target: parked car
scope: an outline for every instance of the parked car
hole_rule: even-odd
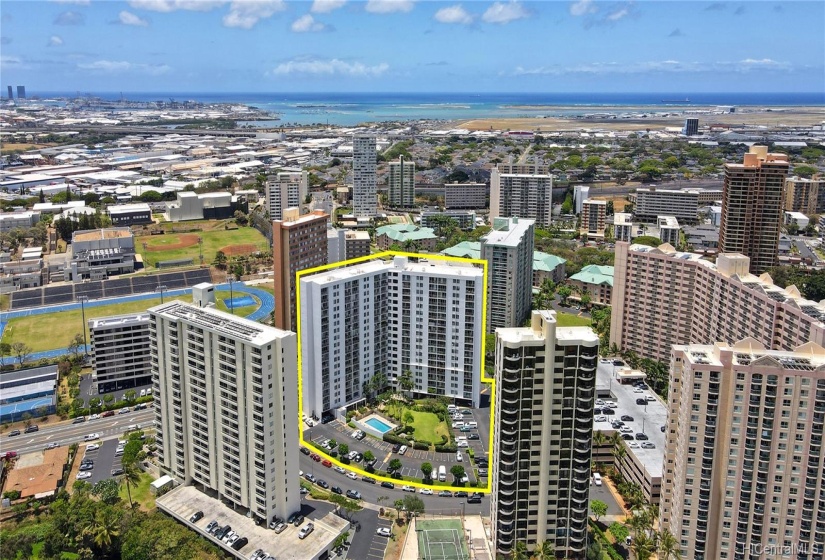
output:
[[[439,498],[440,497],[452,497],[453,495],[451,491],[445,490],[443,490],[438,493]]]
[[[192,523],[196,522],[201,519],[204,515],[202,511],[197,511],[190,517],[189,521]]]
[[[615,410],[614,410],[611,408],[606,408],[602,411],[604,415],[615,415]]]
[[[333,470],[339,473],[344,474],[346,473],[346,470],[342,467],[337,465],[333,467]]]
[[[231,548],[235,550],[239,550],[248,544],[248,538],[244,537],[240,537],[231,544]]]
[[[392,452],[394,453],[398,453],[402,446],[402,444],[395,444],[392,448]]]
[[[479,468],[478,471],[478,476],[481,477],[487,477],[488,475],[488,469],[486,468]]]
[[[37,425],[31,425],[27,427],[26,427],[24,431],[24,433],[29,433],[38,432],[39,430],[39,426]]]
[[[480,438],[479,434],[474,433],[467,435],[468,440],[479,440]]]
[[[316,483],[316,479],[312,473],[305,473],[304,476],[305,479],[312,483]]]
[[[332,468],[332,464],[330,460],[326,459],[322,461],[322,465],[328,468]]]
[[[86,447],[86,452],[93,451],[99,449],[100,445],[96,443],[91,443],[93,444],[88,444]]]
[[[621,436],[623,440],[627,441],[631,441],[635,440],[635,439],[632,433],[622,433]]]
[[[278,534],[279,534],[285,530],[288,526],[285,522],[280,522],[275,525],[273,529],[277,535]]]
[[[298,534],[299,539],[303,539],[307,537],[314,529],[314,524],[311,522],[304,527],[299,531],[299,536]]]
[[[77,473],[77,480],[82,480],[86,479],[91,478],[92,474],[91,472],[87,471],[82,471]]]
[[[634,421],[634,417],[627,415],[622,415],[621,418],[621,420],[626,422],[630,422]]]
[[[309,449],[305,447],[301,447],[300,450],[301,453],[305,455],[310,455],[310,453],[311,453]]]
[[[338,494],[342,494],[343,492],[343,490],[339,487],[337,486],[333,486],[330,488],[331,492]]]
[[[636,440],[641,441],[645,441],[649,439],[647,435],[644,433],[639,432],[641,433],[636,433],[635,438],[636,436]]]
[[[647,405],[647,399],[641,398],[637,398],[636,400],[636,404],[639,405]]]
[[[432,489],[428,488],[420,488],[419,491],[420,494],[425,495],[433,495],[434,493]]]
[[[346,496],[351,499],[356,500],[360,500],[361,496],[360,492],[354,490],[348,489],[346,492]]]
[[[466,498],[469,496],[468,492],[464,491],[458,491],[454,493],[454,497],[462,497]]]
[[[18,436],[21,434],[20,430],[11,430],[13,431],[9,432],[8,437],[11,437]]]
[[[300,512],[295,512],[288,518],[287,522],[296,526],[296,527],[303,523],[304,519],[303,514],[302,516]]]
[[[396,487],[395,486],[392,482],[384,481],[382,482],[381,483],[381,487],[387,488],[389,489],[393,489]]]
[[[118,413],[119,415],[126,414],[130,412],[130,408],[129,407],[125,407],[121,409],[120,410]]]
[[[72,424],[77,424],[85,422],[86,420],[85,416],[77,416],[72,422]]]
[[[359,429],[358,434],[356,437],[357,440],[363,440],[366,436],[366,435],[362,430],[361,432]]]
[[[599,416],[594,417],[594,422],[605,422],[607,421],[607,417],[603,415],[599,415]]]
[[[602,478],[600,474],[600,473],[595,472],[597,473],[593,473],[593,481],[596,486],[602,486]]]
[[[316,484],[322,488],[327,489],[329,488],[329,484],[324,480],[322,479],[318,479],[316,483]]]
[[[207,525],[205,529],[208,532],[210,532],[218,525],[216,521],[215,520],[211,520]]]
[[[118,476],[124,474],[124,469],[122,468],[115,468],[117,469],[112,469],[111,474],[111,476]]]
[[[656,448],[655,444],[649,441],[643,441],[641,444],[641,448],[648,449],[654,449]]]
[[[321,460],[321,459],[320,455],[313,453],[311,456],[312,460],[316,462],[320,462]]]
[[[107,411],[106,411],[101,414],[101,418],[105,418],[114,416],[115,414],[115,412],[111,410]]]
[[[376,483],[376,480],[374,478],[366,476],[364,476],[363,478],[362,476],[362,481],[367,483],[374,484]]]
[[[355,473],[351,472],[347,472],[346,474],[347,478],[349,478],[352,480],[357,480],[357,476]]]
[[[409,485],[405,485],[402,487],[402,491],[407,492],[415,493],[415,488]]]
[[[381,527],[377,529],[377,535],[385,537],[390,537],[392,534],[391,530],[387,527]]]

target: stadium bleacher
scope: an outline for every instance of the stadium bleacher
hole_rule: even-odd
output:
[[[58,286],[49,286],[18,291],[10,293],[9,308],[13,310],[35,307],[43,305],[58,305],[77,301],[77,296],[85,295],[91,300],[107,297],[125,296],[135,294],[155,292],[158,286],[164,286],[168,290],[190,287],[199,283],[212,281],[209,269],[205,268],[194,270],[114,279],[110,280],[87,282]]]

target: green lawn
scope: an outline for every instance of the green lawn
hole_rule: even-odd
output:
[[[131,493],[132,501],[140,505],[143,510],[152,510],[155,506],[155,496],[150,493],[150,486],[153,481],[152,475],[145,473],[141,473],[141,480],[137,487],[131,489]],[[128,502],[128,495],[125,486],[121,486],[119,490],[119,495],[124,502]]]
[[[415,411],[399,403],[389,405],[389,409],[396,417],[401,424],[407,411],[413,415],[414,419],[412,425],[415,430],[413,435],[415,440],[420,441],[428,441],[434,443],[440,443],[442,435],[449,437],[449,430],[446,424],[440,421],[435,413]]]
[[[586,317],[581,317],[572,314],[561,312],[557,312],[556,317],[557,325],[562,327],[591,326],[591,319]]]
[[[162,261],[191,258],[197,263],[200,249],[197,243],[186,247],[152,251],[144,249],[144,243],[149,248],[176,244],[180,242],[180,236],[199,236],[203,241],[202,249],[205,264],[213,262],[217,251],[230,245],[255,245],[259,251],[269,251],[269,245],[265,237],[253,227],[243,227],[232,230],[199,231],[188,233],[175,234],[169,233],[164,235],[146,236],[135,238],[136,250],[142,255],[145,266],[154,267],[158,261]]]
[[[10,320],[3,334],[2,341],[10,344],[23,341],[32,348],[32,353],[67,347],[76,333],[82,332],[82,316],[81,309],[74,310],[48,314],[15,318]],[[160,297],[149,299],[85,308],[85,315],[87,320],[94,318],[139,312],[160,304]],[[222,300],[229,298],[230,292],[221,290],[216,293],[217,309],[229,312]],[[261,302],[254,296],[259,305],[238,308],[235,313],[239,316],[249,315],[257,309]],[[192,299],[191,293],[173,297],[165,296],[164,301],[175,299],[191,303]]]

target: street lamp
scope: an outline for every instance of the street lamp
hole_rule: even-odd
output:
[[[162,305],[164,302],[163,296],[163,292],[169,288],[165,285],[158,285],[155,290],[156,293],[160,291],[161,303]]]
[[[89,300],[88,296],[81,295],[76,298],[81,304],[82,318],[82,330],[84,342],[84,356],[88,356],[87,349],[87,341],[85,313],[85,302]]]

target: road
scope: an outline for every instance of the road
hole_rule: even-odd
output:
[[[153,409],[149,408],[144,410],[136,411],[125,414],[116,414],[111,417],[88,421],[78,424],[73,424],[71,420],[52,424],[40,424],[40,431],[30,434],[23,434],[10,438],[4,434],[0,443],[0,447],[3,451],[13,450],[20,454],[44,449],[49,443],[57,443],[61,446],[84,442],[84,438],[87,434],[98,433],[101,440],[111,440],[120,439],[128,425],[138,424],[144,427],[153,425],[154,415]]]

